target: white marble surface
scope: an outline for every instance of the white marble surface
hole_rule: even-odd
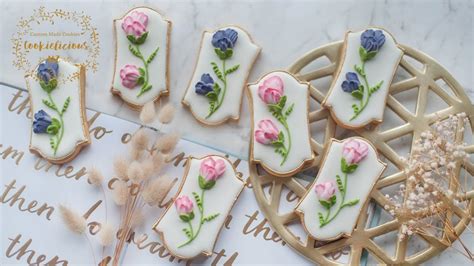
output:
[[[469,0],[455,1],[339,1],[330,0],[302,1],[205,1],[182,1],[178,0],[156,1],[67,1],[23,1],[1,0],[1,16],[4,21],[16,21],[18,17],[32,9],[40,6],[57,7],[81,10],[93,15],[92,22],[98,25],[101,41],[100,72],[89,77],[95,76],[93,83],[88,77],[87,98],[87,106],[91,109],[98,110],[130,120],[137,121],[138,115],[110,94],[109,89],[112,76],[113,63],[112,18],[119,16],[131,7],[145,5],[159,9],[173,22],[171,38],[170,74],[171,78],[171,95],[169,99],[178,106],[178,118],[170,127],[181,130],[185,138],[216,147],[243,158],[248,157],[249,119],[248,103],[244,101],[240,122],[218,126],[219,133],[217,138],[215,132],[216,128],[201,126],[180,103],[194,66],[202,31],[227,24],[237,24],[248,30],[256,42],[264,48],[249,78],[250,83],[265,73],[275,69],[284,69],[309,50],[333,41],[341,40],[347,29],[358,29],[371,25],[381,26],[392,32],[399,42],[421,50],[435,58],[447,68],[473,98],[473,33],[472,29],[473,23],[474,5]],[[0,42],[2,61],[0,72],[0,81],[20,87],[24,84],[21,71],[6,67],[10,61],[11,47],[10,42]],[[16,30],[16,23],[1,23],[1,36],[10,37]]]

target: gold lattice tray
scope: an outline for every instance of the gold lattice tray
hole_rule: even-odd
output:
[[[338,127],[327,110],[320,107],[335,73],[339,55],[343,41],[326,45],[311,51],[295,62],[288,70],[301,80],[310,82],[311,105],[309,117],[312,136],[311,144],[317,158],[307,171],[319,169],[324,150],[332,137],[340,139],[353,135],[359,135],[371,141],[389,167],[378,181],[370,195],[370,199],[363,208],[352,237],[325,243],[317,242],[309,236],[298,235],[292,228],[301,225],[301,221],[291,209],[282,210],[281,204],[288,192],[300,197],[305,193],[306,187],[300,179],[295,177],[283,178],[270,175],[262,170],[257,164],[250,164],[250,178],[257,201],[262,211],[275,231],[296,251],[316,263],[327,265],[341,263],[335,260],[338,256],[329,256],[343,249],[349,253],[348,264],[359,264],[364,250],[378,263],[391,264],[418,264],[428,260],[449,247],[445,244],[454,242],[470,223],[474,212],[473,186],[463,189],[471,196],[466,199],[466,208],[449,208],[445,219],[449,219],[457,234],[443,234],[440,238],[417,235],[410,237],[422,239],[427,244],[414,254],[410,254],[409,241],[406,237],[402,241],[398,233],[402,224],[395,218],[375,226],[367,226],[369,205],[375,204],[382,208],[391,203],[383,194],[384,189],[405,181],[404,165],[399,156],[406,156],[410,149],[414,139],[418,138],[421,132],[427,130],[434,121],[446,118],[452,114],[464,112],[469,116],[470,129],[465,130],[471,135],[474,128],[474,107],[460,85],[444,68],[428,55],[404,45],[405,54],[401,61],[390,89],[385,112],[397,116],[401,123],[387,128],[387,117],[383,123],[374,128],[348,131]],[[389,252],[376,242],[377,237],[392,233],[394,250]],[[458,177],[461,172],[471,178],[474,174],[474,164],[468,160],[457,168]],[[437,109],[430,98],[433,93],[445,102],[443,108]],[[474,146],[470,139],[466,151],[472,157]],[[407,150],[401,153],[395,147],[406,146]],[[318,139],[314,132],[323,132],[323,136]],[[407,105],[412,99],[413,112]]]

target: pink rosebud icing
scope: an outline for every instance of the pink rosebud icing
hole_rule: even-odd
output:
[[[255,132],[255,137],[256,141],[262,144],[266,145],[270,144],[274,141],[278,140],[279,131],[275,124],[269,119],[262,119],[258,124],[258,128]]]
[[[177,212],[181,215],[185,214],[189,214],[193,212],[193,209],[194,205],[190,198],[188,196],[184,195],[183,195],[179,197],[178,197],[175,202],[175,206],[177,210]]]
[[[368,153],[368,145],[364,142],[357,139],[350,139],[345,142],[343,146],[343,158],[346,160],[347,164],[356,164],[358,163],[366,157]]]
[[[224,160],[220,159],[214,159],[211,157],[207,158],[201,162],[200,171],[200,175],[207,181],[215,181],[225,172],[226,168],[226,166]]]
[[[263,84],[259,86],[258,93],[259,97],[267,104],[274,104],[278,103],[283,95],[284,91],[284,87],[282,79],[278,76],[272,76],[264,80]]]
[[[138,79],[140,75],[138,68],[134,65],[132,65],[126,64],[120,71],[120,76],[122,81],[122,85],[130,89],[133,89],[137,84]]]
[[[334,181],[329,181],[315,185],[315,191],[317,196],[319,200],[329,201],[332,196],[334,196],[334,195],[336,191],[336,185]]]
[[[148,21],[148,17],[145,13],[137,11],[134,11],[124,19],[121,26],[127,36],[130,35],[135,36],[133,37],[138,38],[144,34],[147,30]]]

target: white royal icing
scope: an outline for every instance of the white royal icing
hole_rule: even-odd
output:
[[[382,30],[385,36],[385,43],[374,58],[366,62],[365,69],[369,85],[372,86],[383,80],[383,83],[379,90],[372,94],[366,107],[354,120],[350,121],[354,113],[351,106],[360,102],[350,94],[342,90],[341,85],[346,79],[346,72],[355,72],[354,65],[361,65],[359,50],[361,44],[360,36],[365,31],[349,32],[346,36],[345,43],[345,49],[342,53],[341,62],[342,66],[339,71],[325,100],[323,105],[329,108],[332,114],[340,125],[352,128],[360,128],[372,122],[381,122],[382,120],[389,88],[396,69],[400,61],[404,51],[398,47],[396,42],[390,33]],[[365,84],[360,77],[361,84]],[[380,30],[375,28],[372,30]]]
[[[120,95],[123,100],[132,105],[138,106],[142,106],[148,102],[157,99],[160,94],[168,92],[168,51],[168,40],[171,29],[171,22],[167,20],[159,13],[152,9],[143,7],[131,9],[120,19],[114,20],[116,44],[116,56],[115,69],[112,87],[112,91]],[[152,62],[148,65],[149,71],[149,82],[152,86],[152,89],[137,98],[137,95],[140,90],[140,86],[130,89],[123,86],[120,76],[120,69],[127,64],[132,64],[143,68],[143,62],[129,51],[129,47],[130,43],[126,35],[121,26],[124,19],[134,11],[144,12],[148,17],[148,27],[147,25],[148,36],[145,42],[139,46],[142,54],[146,57],[152,54],[155,49],[159,46],[159,50]]]
[[[63,115],[64,123],[64,134],[55,156],[53,150],[50,145],[50,139],[51,135],[44,133],[38,134],[31,132],[30,149],[37,151],[44,157],[51,161],[62,161],[75,154],[76,150],[81,148],[77,146],[83,144],[90,142],[87,122],[87,118],[84,113],[83,99],[83,95],[81,87],[86,84],[81,84],[80,71],[80,67],[59,58],[58,60],[59,70],[57,87],[50,94],[60,109],[68,96],[71,98],[68,109]],[[57,114],[43,103],[43,99],[48,99],[47,94],[41,87],[39,82],[35,77],[27,76],[26,81],[28,85],[33,114],[40,110],[44,110],[52,117],[58,117]],[[66,80],[65,77],[71,77],[76,77]]]
[[[314,155],[311,149],[309,128],[308,124],[309,84],[301,83],[291,75],[282,71],[276,71],[267,74],[259,80],[258,84],[253,84],[248,86],[253,117],[253,122],[251,132],[251,146],[252,148],[250,161],[258,161],[268,171],[274,174],[284,176],[288,176],[293,174],[301,168],[304,164],[313,160]],[[275,152],[275,148],[271,145],[263,145],[255,140],[255,132],[258,128],[259,121],[266,119],[270,119],[287,138],[287,134],[282,125],[270,112],[267,106],[258,95],[259,86],[268,78],[276,75],[282,79],[284,86],[284,93],[287,97],[286,108],[294,102],[294,109],[287,119],[287,123],[291,133],[292,146],[285,163],[281,166],[282,156]]]
[[[331,240],[343,236],[350,236],[355,226],[362,207],[367,199],[376,181],[385,169],[385,165],[379,161],[376,150],[365,140],[361,138],[355,138],[367,143],[369,148],[367,156],[359,163],[356,171],[352,173],[348,174],[345,199],[345,202],[359,198],[359,202],[355,205],[342,208],[338,215],[330,222],[321,228],[318,216],[318,211],[326,215],[326,210],[319,202],[315,190],[315,186],[322,183],[335,180],[337,175],[343,176],[340,163],[341,161],[344,142],[350,140],[349,138],[343,141],[332,140],[317,177],[297,206],[296,210],[300,215],[305,230],[314,238],[318,240]],[[341,201],[341,196],[340,191],[336,188],[337,201],[331,210],[333,214]]]
[[[250,35],[239,27],[230,26],[220,28],[213,32],[204,32],[198,58],[194,72],[183,99],[183,103],[189,107],[194,117],[203,123],[216,124],[224,122],[229,119],[239,119],[243,90],[249,74],[261,48],[252,42]],[[229,28],[235,30],[238,34],[238,38],[233,50],[233,56],[226,60],[226,68],[236,65],[240,65],[238,70],[228,75],[227,80],[227,90],[221,107],[214,113],[210,117],[206,118],[209,112],[209,100],[205,97],[196,93],[195,88],[196,83],[201,79],[202,74],[207,73],[211,75],[214,81],[219,81],[212,69],[211,62],[216,62],[219,67],[221,67],[221,61],[214,51],[215,48],[211,42],[213,34],[218,30],[224,30]]]
[[[200,216],[196,202],[191,192],[196,192],[200,195],[201,189],[198,183],[198,178],[200,171],[200,165],[202,161],[209,157],[211,157],[216,160],[222,159],[225,163],[226,169],[222,176],[217,180],[215,186],[211,189],[205,191],[203,208],[206,216],[217,213],[220,213],[216,218],[209,222],[205,222],[202,226],[198,236],[189,244],[182,247],[177,247],[189,240],[182,230],[188,225],[180,219],[174,204],[170,205],[153,229],[159,232],[163,242],[168,250],[176,257],[188,259],[193,258],[201,254],[208,256],[212,254],[215,243],[223,225],[235,202],[243,189],[245,184],[242,180],[238,178],[231,162],[225,158],[220,156],[208,156],[201,159],[191,158],[187,163],[188,170],[179,193],[175,199],[183,195],[187,195],[194,202],[194,211],[195,217],[191,222],[195,230],[199,226]]]

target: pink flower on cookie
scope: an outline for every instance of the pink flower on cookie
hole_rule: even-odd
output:
[[[226,169],[226,166],[224,160],[220,159],[214,159],[210,157],[202,161],[200,167],[200,174],[204,179],[207,182],[215,182],[218,178],[222,176]]]
[[[348,165],[357,164],[361,161],[367,156],[368,152],[368,145],[364,142],[357,139],[350,139],[345,142],[343,146],[343,157],[345,160]]]
[[[284,87],[282,79],[278,76],[272,76],[264,80],[263,84],[259,86],[258,90],[258,94],[261,99],[267,104],[277,104],[280,100],[284,93]]]
[[[122,83],[123,86],[127,88],[132,89],[138,85],[139,85],[140,81],[140,72],[138,67],[134,65],[126,64],[120,71],[120,76]]]
[[[336,190],[336,185],[334,181],[329,181],[315,185],[315,191],[317,196],[319,200],[329,201],[335,194]]]
[[[122,23],[122,28],[126,34],[128,36],[132,36],[136,39],[140,38],[144,34],[147,32],[148,21],[148,17],[145,13],[137,11],[134,11],[124,19]]]
[[[279,131],[275,124],[269,119],[262,119],[258,124],[258,128],[255,132],[255,137],[256,141],[262,144],[267,145],[272,144],[273,142],[278,140],[280,132]]]
[[[183,196],[179,196],[174,203],[174,205],[176,208],[176,210],[180,216],[183,216],[184,215],[189,217],[193,212],[194,204],[192,200],[187,196],[185,195],[181,195]]]

